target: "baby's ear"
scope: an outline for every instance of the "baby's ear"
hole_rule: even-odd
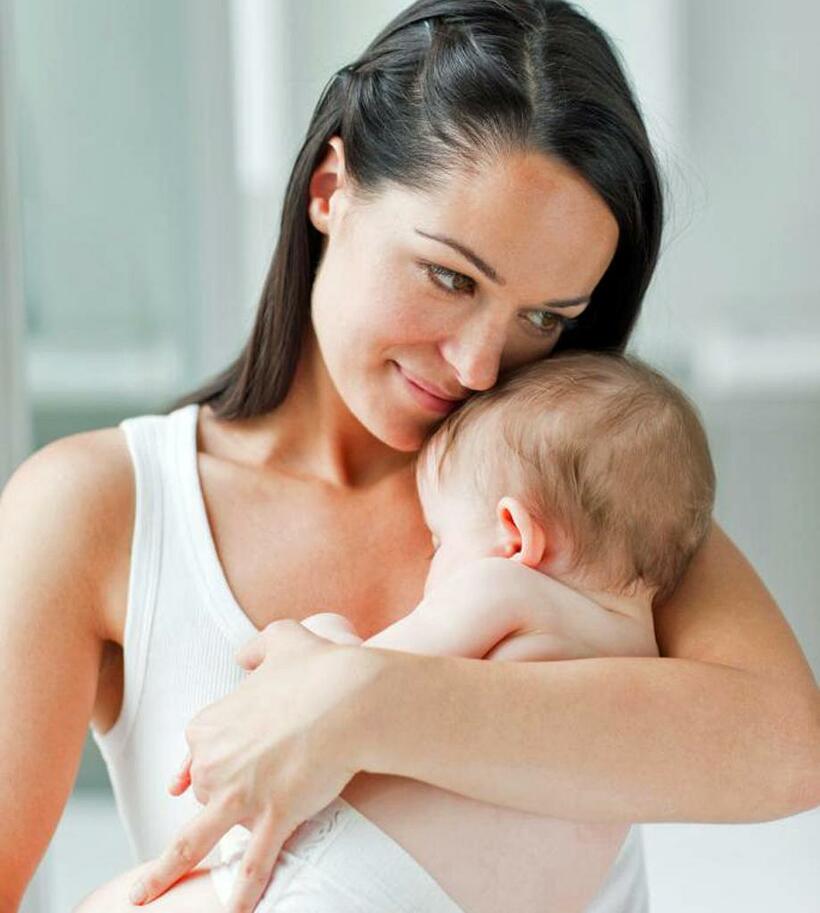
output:
[[[526,566],[549,573],[563,567],[566,557],[567,540],[562,531],[557,525],[541,523],[518,498],[506,496],[499,500],[496,510],[499,529],[500,545],[500,553],[504,556],[520,562]]]
[[[496,510],[501,554],[532,568],[538,567],[543,560],[546,547],[546,537],[543,529],[525,505],[518,498],[506,496],[499,500]]]

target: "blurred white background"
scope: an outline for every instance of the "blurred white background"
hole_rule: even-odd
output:
[[[106,0],[0,0],[0,485],[25,455],[57,437],[158,409],[224,364],[245,339],[276,238],[281,195],[313,106],[330,74],[353,58],[404,2],[382,0],[147,0],[112,3]],[[632,348],[674,377],[698,403],[707,424],[718,474],[717,518],[752,562],[780,603],[817,675],[820,665],[820,521],[820,281],[814,260],[820,230],[818,109],[820,6],[808,0],[591,0],[582,4],[616,41],[636,86],[667,177],[671,206],[665,250]],[[820,811],[754,825],[651,824],[643,826],[653,909],[661,913],[690,911],[816,913],[820,908]],[[28,913],[61,913],[99,884],[133,863],[117,819],[104,767],[90,737],[77,786],[26,901]]]

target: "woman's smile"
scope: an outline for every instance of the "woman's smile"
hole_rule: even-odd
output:
[[[414,398],[417,403],[427,410],[440,415],[445,415],[456,409],[462,400],[445,399],[433,394],[412,380],[395,361],[390,363],[394,365],[405,387]]]

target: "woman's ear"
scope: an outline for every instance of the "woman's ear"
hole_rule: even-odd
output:
[[[323,159],[312,174],[309,184],[309,198],[308,213],[313,226],[323,234],[328,235],[330,231],[332,214],[331,209],[331,198],[346,187],[344,143],[340,137],[334,136],[328,140],[328,148]],[[342,194],[338,194],[336,203],[337,207]]]
[[[503,556],[519,561],[526,566],[536,568],[543,562],[547,545],[545,532],[526,507],[517,498],[506,496],[499,500],[496,510],[499,528],[500,543]]]

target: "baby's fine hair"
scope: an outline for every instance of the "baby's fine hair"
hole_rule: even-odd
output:
[[[640,581],[655,589],[656,604],[669,597],[708,530],[715,496],[715,475],[707,439],[693,402],[667,378],[634,356],[577,351],[559,353],[505,375],[493,389],[475,395],[438,427],[419,453],[419,470],[432,459],[436,477],[443,481],[449,465],[456,463],[464,471],[471,469],[480,495],[494,500],[508,494],[519,498],[539,521],[558,524],[572,545],[571,568],[594,569],[610,588],[619,592]]]

